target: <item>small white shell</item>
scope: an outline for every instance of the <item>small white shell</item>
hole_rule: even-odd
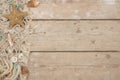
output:
[[[16,63],[18,61],[17,57],[13,56],[10,60],[14,63]]]
[[[24,55],[22,53],[18,55],[19,60],[20,59],[23,58]]]

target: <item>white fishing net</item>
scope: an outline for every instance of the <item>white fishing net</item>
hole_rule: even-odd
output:
[[[27,41],[28,35],[29,37],[30,29],[29,24],[31,20],[29,16],[25,17],[25,19],[23,20],[25,24],[25,28],[20,27],[20,25],[16,25],[11,29],[9,29],[9,22],[5,17],[4,19],[3,14],[10,14],[10,13],[12,10],[12,6],[13,4],[17,5],[17,8],[22,11],[25,12],[23,11],[28,11],[29,13],[29,9],[27,9],[26,4],[29,0],[0,0],[0,80],[26,80],[28,76],[28,72],[27,65],[29,58],[29,53],[30,53],[29,49],[29,45],[30,45]]]

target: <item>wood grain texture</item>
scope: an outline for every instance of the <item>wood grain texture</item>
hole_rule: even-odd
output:
[[[36,80],[40,80],[38,79],[45,80],[89,80],[87,79],[92,80],[102,80],[100,79],[105,80],[110,80],[109,74],[110,74],[108,70],[104,69],[100,69],[92,68],[93,69],[88,68],[74,67],[48,67],[46,68],[39,68],[35,69],[31,75],[29,80],[34,80],[32,79]]]
[[[29,80],[120,80],[120,44],[120,19],[120,0],[38,0],[40,1],[40,5],[36,8],[31,8],[30,10],[31,14],[31,18],[34,20],[31,24],[31,31],[32,31],[29,37],[28,38],[28,42],[32,43],[31,44],[30,49],[31,50],[29,66],[30,72]]]
[[[110,70],[111,74],[111,80],[120,80],[120,75],[119,77],[120,72],[120,68],[114,68]]]
[[[119,51],[120,49],[120,45],[117,44],[120,44],[120,21],[106,21],[102,20],[104,21],[43,21],[33,22],[32,27],[34,29],[33,32],[28,39],[28,40],[31,44],[31,51],[113,51],[111,50]]]
[[[115,65],[118,66],[116,65],[120,65],[120,53],[118,52],[33,52],[35,53],[31,53],[30,58],[30,63],[31,61],[30,65],[31,64],[35,67],[39,67],[43,65],[44,67],[44,65],[49,66],[53,66],[55,65],[60,66],[58,65],[67,66],[71,65],[74,66],[91,66],[104,67],[104,65],[110,66]],[[38,65],[35,64],[34,66],[34,63],[38,63]],[[112,66],[114,67],[116,66]]]
[[[69,53],[63,52],[33,52],[35,53],[31,53],[30,58],[30,64],[28,64],[33,66],[30,66],[30,75],[29,80],[39,80],[37,79],[46,80],[89,80],[119,80],[120,78],[118,75],[120,74],[120,72],[116,70],[120,70],[120,61],[119,63],[120,57],[120,53],[115,53],[111,52],[107,53],[99,52],[77,52],[79,53],[71,52],[67,52]]]
[[[31,8],[30,10],[32,13],[31,17],[34,19],[120,19],[120,14],[119,16],[120,11],[120,7],[119,3],[120,5],[120,0],[40,0],[41,5],[40,3],[39,7],[35,8]]]

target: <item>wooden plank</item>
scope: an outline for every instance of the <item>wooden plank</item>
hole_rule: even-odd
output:
[[[38,67],[40,68],[32,69],[33,70],[30,75],[29,80],[39,80],[37,79],[46,80],[110,80],[110,76],[109,76],[110,74],[108,70],[106,69],[102,69],[96,68],[98,69],[94,68],[89,68],[73,67],[50,67],[44,68]]]
[[[110,69],[111,75],[111,80],[120,80],[120,74],[119,76],[120,72],[120,67],[118,68],[116,68]]]
[[[120,8],[119,10],[120,6],[120,0],[48,0],[50,1],[46,0],[40,0],[41,4],[36,8],[32,8],[30,9],[31,13],[31,17],[34,19],[120,19]]]
[[[120,50],[120,45],[117,44],[120,44],[120,21],[106,21],[102,20],[104,21],[42,21],[34,22],[33,20],[32,28],[33,32],[31,34],[28,38],[28,42],[32,43],[31,44],[31,51],[115,51],[113,50],[118,51]]]
[[[65,53],[67,52],[44,52],[46,53],[40,52],[35,52],[30,54],[30,62],[29,66],[30,70],[30,75],[29,80],[39,80],[37,79],[46,80],[119,80],[120,78],[119,76],[120,72],[120,71],[117,70],[120,70],[120,53],[108,52],[109,53],[95,52],[76,52],[78,53],[71,52]]]
[[[95,67],[93,66],[102,67],[106,66],[110,67],[108,66],[115,67],[120,66],[120,53],[118,52],[114,53],[116,52],[105,52],[107,53],[103,52],[76,52],[78,53],[72,52],[44,52],[46,53],[40,52],[35,52],[31,54],[30,57],[30,64],[34,66],[34,67],[47,66],[61,65],[66,66],[72,65],[73,66],[84,66]]]

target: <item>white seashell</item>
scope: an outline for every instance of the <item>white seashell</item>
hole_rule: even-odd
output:
[[[12,48],[13,45],[13,42],[10,34],[8,32],[8,38],[7,39],[9,43],[9,44]]]
[[[19,60],[20,59],[23,58],[24,55],[22,53],[18,55]]]
[[[13,56],[10,60],[14,63],[16,63],[18,61],[17,57]]]

